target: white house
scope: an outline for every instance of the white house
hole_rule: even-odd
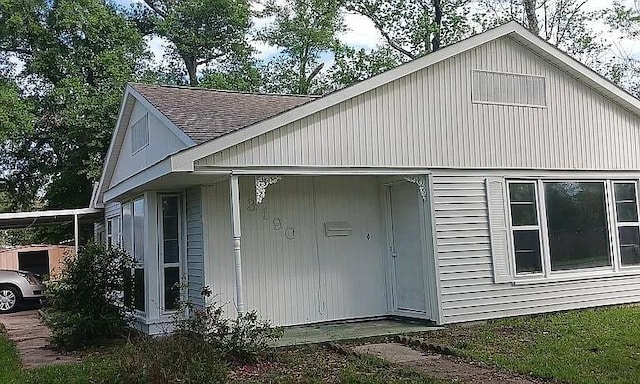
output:
[[[198,303],[201,286],[209,286],[230,316],[253,309],[279,326],[395,315],[431,320],[439,324],[640,301],[640,221],[638,211],[638,182],[640,178],[640,101],[513,22],[463,41],[355,85],[320,98],[240,93],[136,84],[128,85],[94,204],[105,207],[106,239],[120,240],[141,262],[135,274],[143,289],[136,294],[141,328],[155,334],[173,310],[176,293],[170,289],[182,277],[188,281],[188,296]]]

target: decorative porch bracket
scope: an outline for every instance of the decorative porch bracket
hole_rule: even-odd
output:
[[[256,203],[259,204],[262,202],[266,195],[266,190],[268,186],[276,183],[283,178],[280,176],[256,176],[255,180],[256,198]]]
[[[404,177],[405,180],[412,183],[416,184],[418,186],[420,194],[421,194],[423,201],[427,201],[427,194],[426,181],[425,177],[419,176],[418,177],[412,176],[411,176]]]

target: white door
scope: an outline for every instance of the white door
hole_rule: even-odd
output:
[[[420,196],[416,185],[403,182],[389,186],[391,226],[390,248],[393,271],[394,306],[396,311],[426,312],[426,298],[423,262],[422,232],[420,216]]]

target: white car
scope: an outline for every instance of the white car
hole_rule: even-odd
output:
[[[10,270],[0,270],[0,313],[8,313],[14,311],[21,303],[29,301],[40,301],[44,296],[44,287],[38,275],[31,272]]]

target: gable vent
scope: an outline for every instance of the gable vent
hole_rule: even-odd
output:
[[[472,102],[482,104],[534,107],[546,107],[545,77],[531,75],[502,72],[496,72],[480,70],[472,70]]]
[[[148,114],[145,114],[144,116],[133,124],[131,128],[131,133],[132,153],[136,152],[148,145],[149,141]]]

